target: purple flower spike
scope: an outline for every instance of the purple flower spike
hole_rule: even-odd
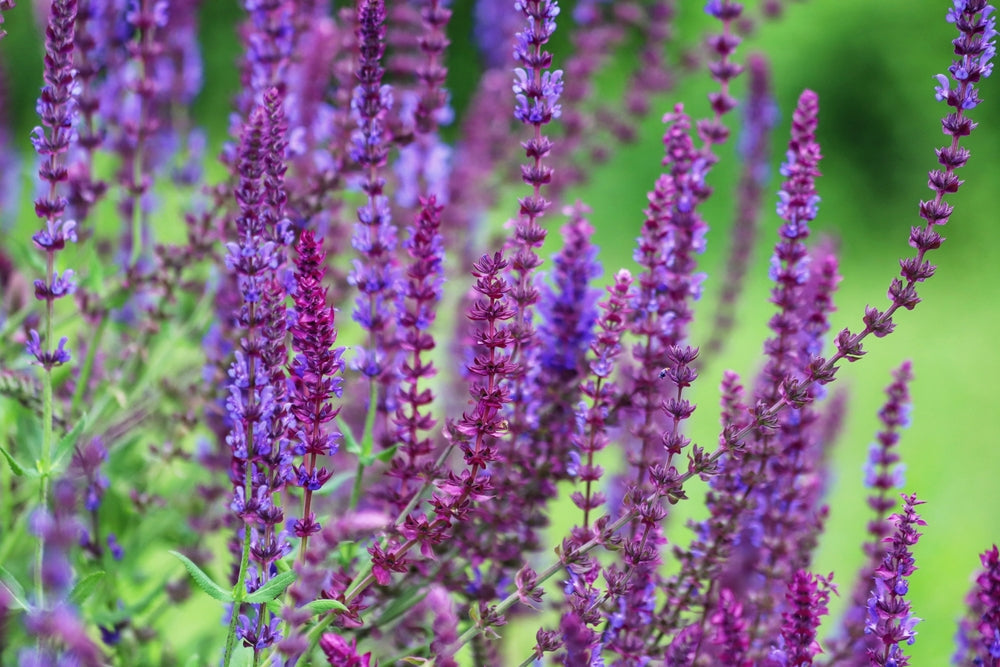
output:
[[[904,503],[903,511],[891,517],[896,530],[891,537],[884,538],[890,547],[874,576],[874,587],[868,599],[868,617],[865,632],[877,638],[877,646],[867,650],[871,665],[881,667],[904,667],[909,664],[909,658],[902,652],[901,643],[913,644],[917,633],[913,629],[921,619],[913,615],[906,595],[909,585],[908,578],[916,569],[910,547],[916,544],[921,535],[915,527],[926,525],[914,508],[922,503],[914,495],[903,495]]]
[[[817,640],[817,631],[823,616],[827,615],[830,593],[836,590],[832,583],[832,574],[825,577],[812,574],[803,570],[798,570],[788,584],[786,599],[790,609],[783,613],[783,624],[781,630],[781,648],[772,651],[771,659],[784,667],[807,667],[813,664],[813,658],[822,651]]]
[[[995,9],[984,0],[953,0],[953,7],[946,13],[946,20],[956,25],[961,35],[953,41],[956,55],[961,58],[953,62],[949,69],[952,80],[958,85],[953,90],[946,75],[935,75],[939,85],[935,89],[935,97],[959,111],[973,109],[981,102],[974,85],[992,73],[993,65],[991,61],[995,55],[996,19],[990,16]]]
[[[420,200],[421,208],[406,245],[412,261],[408,270],[405,291],[405,308],[401,316],[401,346],[408,356],[402,368],[403,381],[399,391],[399,404],[394,419],[400,455],[393,458],[388,476],[398,480],[398,488],[393,493],[394,501],[401,510],[409,501],[412,494],[419,486],[421,473],[433,466],[429,458],[433,449],[433,442],[428,435],[437,423],[429,409],[435,395],[426,383],[437,374],[437,369],[427,357],[436,346],[434,338],[430,332],[443,291],[444,253],[442,236],[439,232],[443,207],[432,197]]]
[[[977,599],[984,609],[978,624],[978,629],[980,637],[978,656],[982,661],[983,666],[996,667],[1000,664],[1000,552],[995,544],[992,549],[982,553],[981,560],[983,569],[976,581],[978,588]]]
[[[392,328],[399,287],[395,256],[397,241],[387,197],[383,193],[385,178],[378,173],[386,164],[389,148],[389,136],[385,117],[393,103],[390,86],[382,84],[384,69],[381,61],[385,53],[386,9],[382,0],[364,0],[359,4],[357,34],[360,55],[356,72],[358,85],[354,88],[351,105],[357,127],[352,136],[351,158],[360,166],[363,180],[360,187],[367,196],[367,202],[358,208],[352,244],[359,254],[348,279],[360,292],[352,316],[368,334],[368,347],[361,352],[357,367],[368,380],[377,404],[367,407],[380,413],[376,427],[388,434],[390,409],[394,406],[396,381],[390,360],[397,350]],[[380,387],[376,396],[376,384]]]
[[[867,524],[868,539],[863,546],[866,562],[857,575],[852,594],[851,601],[843,620],[843,635],[830,642],[830,652],[833,657],[857,655],[873,645],[874,637],[864,634],[866,604],[875,570],[887,555],[886,541],[892,528],[887,521],[887,514],[895,504],[889,493],[904,486],[904,468],[898,450],[900,431],[909,425],[911,405],[909,386],[913,379],[911,362],[907,361],[893,372],[893,381],[885,390],[887,399],[878,414],[883,427],[876,436],[876,442],[870,446],[868,459],[864,469],[864,483],[871,491],[866,501],[873,513]]]
[[[334,309],[327,305],[327,290],[323,285],[326,255],[312,230],[306,230],[301,235],[297,248],[295,279],[296,284],[294,322],[290,327],[293,348],[297,354],[289,368],[293,387],[290,409],[296,424],[292,439],[294,453],[303,457],[303,462],[294,469],[296,483],[303,488],[303,516],[292,523],[293,534],[303,539],[302,552],[306,551],[308,537],[321,529],[311,510],[312,493],[322,488],[332,474],[324,467],[317,467],[318,457],[333,455],[337,450],[340,433],[327,425],[335,419],[341,408],[330,405],[330,398],[342,396],[342,347],[334,348],[337,336]]]
[[[547,71],[551,66],[553,55],[543,48],[556,29],[555,18],[559,13],[558,3],[553,0],[517,0],[514,5],[527,25],[515,37],[514,59],[520,66],[515,71],[514,91],[517,102],[513,116],[533,129],[533,134],[523,145],[529,162],[521,167],[522,181],[532,187],[532,193],[520,199],[519,215],[515,225],[511,266],[513,285],[512,295],[517,307],[515,360],[529,354],[522,349],[533,345],[534,332],[531,325],[531,311],[539,299],[539,292],[531,277],[533,272],[542,262],[535,251],[544,243],[547,233],[537,222],[551,204],[541,194],[542,187],[552,181],[552,168],[543,162],[552,149],[552,141],[543,134],[543,127],[559,114],[558,98],[563,87],[561,70]],[[515,427],[520,429],[521,416],[515,416]]]
[[[972,665],[978,667],[1000,667],[1000,551],[995,544],[980,556],[982,568],[976,575],[974,585],[967,598],[967,615],[961,620],[956,638],[957,650],[952,660],[953,665]]]
[[[239,154],[239,181],[234,191],[240,212],[236,220],[237,241],[227,244],[226,266],[235,274],[242,299],[234,318],[243,335],[230,370],[230,394],[226,404],[232,426],[226,440],[233,454],[232,473],[235,489],[231,508],[250,529],[250,569],[241,568],[239,579],[252,593],[270,578],[273,564],[291,550],[291,545],[278,527],[284,521],[284,511],[275,499],[293,475],[292,460],[286,436],[288,429],[285,368],[287,364],[285,290],[278,277],[284,263],[283,241],[275,203],[283,201],[283,195],[274,191],[281,183],[273,177],[281,169],[275,164],[283,158],[273,152],[281,142],[274,136],[274,124],[281,128],[280,114],[276,114],[271,97],[265,96],[265,103],[255,107],[243,129]],[[281,638],[275,623],[267,620],[268,610],[259,604],[238,628],[239,637],[257,653]]]
[[[41,230],[32,236],[35,245],[47,254],[47,277],[35,281],[35,298],[47,302],[44,349],[39,334],[32,329],[27,349],[47,371],[70,360],[70,355],[64,348],[66,338],[61,340],[56,351],[51,349],[51,326],[53,301],[76,291],[72,270],[65,270],[61,278],[54,268],[56,253],[65,247],[66,242],[77,242],[76,221],[64,219],[68,200],[59,192],[68,177],[67,168],[62,157],[76,141],[77,102],[75,96],[75,71],[73,67],[74,33],[77,11],[77,0],[56,0],[52,3],[46,28],[45,58],[43,75],[45,81],[37,105],[42,125],[33,130],[31,141],[41,160],[38,177],[48,186],[35,201],[35,213],[45,221]]]

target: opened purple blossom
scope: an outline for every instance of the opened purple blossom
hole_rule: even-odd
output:
[[[902,512],[892,516],[895,532],[885,540],[890,546],[880,566],[875,570],[874,587],[868,600],[868,619],[864,631],[878,639],[878,646],[867,649],[872,666],[887,667],[903,667],[909,664],[909,658],[903,652],[900,643],[913,644],[917,634],[914,629],[921,619],[912,613],[907,595],[909,588],[909,578],[916,569],[910,548],[916,544],[921,535],[916,528],[926,524],[914,509],[924,502],[917,500],[915,495],[903,495],[904,505]]]
[[[953,0],[953,7],[947,11],[946,20],[956,25],[961,35],[953,41],[956,55],[961,58],[953,62],[949,69],[953,81],[957,84],[957,88],[951,88],[947,75],[939,74],[935,76],[939,84],[935,89],[935,98],[940,101],[947,101],[948,105],[961,110],[974,109],[980,102],[975,84],[992,73],[993,65],[991,61],[995,55],[996,19],[990,15],[996,10],[984,0]]]

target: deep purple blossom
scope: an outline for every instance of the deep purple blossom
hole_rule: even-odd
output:
[[[340,433],[329,425],[336,417],[341,408],[332,406],[329,399],[342,396],[342,347],[334,348],[337,336],[334,309],[326,304],[327,289],[323,285],[326,255],[312,230],[302,232],[297,246],[293,322],[289,327],[296,356],[292,360],[289,373],[292,384],[290,411],[295,420],[292,451],[303,460],[294,469],[295,483],[303,489],[302,518],[295,520],[292,527],[294,534],[303,539],[302,552],[306,551],[308,536],[320,530],[320,525],[311,509],[312,493],[322,488],[333,473],[322,466],[318,467],[319,456],[330,456],[337,452]]]
[[[823,617],[828,614],[827,606],[831,593],[836,590],[831,581],[833,575],[825,576],[816,575],[802,570],[797,570],[789,582],[786,597],[788,608],[783,614],[780,646],[772,650],[770,657],[772,663],[784,667],[807,667],[813,664],[813,658],[822,651],[817,640],[817,631]]]
[[[994,545],[980,556],[981,570],[976,574],[974,586],[968,597],[968,616],[962,619],[957,638],[958,650],[953,660],[954,665],[974,665],[982,667],[997,667],[1000,663],[1000,550]]]

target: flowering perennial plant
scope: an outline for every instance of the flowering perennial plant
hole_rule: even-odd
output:
[[[818,566],[830,508],[831,452],[845,417],[838,371],[867,354],[862,342],[894,333],[896,311],[914,309],[952,211],[983,82],[992,73],[997,21],[987,0],[954,0],[944,17],[956,30],[953,62],[926,93],[949,106],[930,189],[884,308],[866,307],[861,329],[830,335],[841,268],[834,239],[814,237],[820,217],[820,95],[807,89],[796,99],[776,197],[777,233],[770,259],[769,333],[753,378],[713,367],[732,338],[768,195],[769,147],[779,122],[767,57],[741,54],[744,36],[781,13],[783,2],[768,0],[757,17],[732,0],[704,3],[714,28],[675,68],[665,54],[689,5],[668,0],[602,1],[477,0],[474,11],[440,0],[328,2],[317,0],[245,0],[238,28],[240,86],[216,162],[204,158],[209,140],[191,109],[204,77],[196,20],[211,4],[197,0],[54,0],[35,4],[44,25],[43,81],[31,143],[38,158],[35,211],[43,226],[30,237],[45,262],[17,250],[29,244],[5,221],[0,256],[0,332],[0,390],[0,663],[28,665],[241,664],[670,666],[908,665],[920,612],[911,591],[923,502],[903,488],[901,432],[909,423],[913,367],[905,361],[894,373],[863,479],[869,490],[864,562],[852,581]],[[610,224],[569,193],[593,175],[588,167],[642,134],[640,120],[663,108],[662,172],[651,185],[629,268],[608,267],[595,242]],[[958,629],[955,665],[1000,665],[1000,550],[985,550]],[[743,157],[729,261],[712,329],[700,346],[700,297],[714,282],[700,267],[724,162],[735,147]],[[452,14],[471,21],[484,72],[471,90],[447,66],[458,40]],[[698,442],[696,426],[709,377],[718,377],[721,427],[717,442]],[[705,114],[662,95],[684,77],[712,81]],[[626,87],[622,105],[603,99],[598,74],[607,67]],[[731,112],[739,109],[744,125],[738,147],[729,145]],[[40,313],[20,293],[31,270]],[[19,164],[2,130],[0,163]],[[679,509],[704,499],[682,526]],[[491,211],[511,219],[502,229],[489,223]],[[639,41],[636,71],[622,76]],[[835,617],[839,585],[850,592]],[[545,245],[562,240],[547,262]]]

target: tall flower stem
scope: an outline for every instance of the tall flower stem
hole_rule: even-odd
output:
[[[64,219],[68,200],[60,194],[59,183],[66,179],[66,168],[60,156],[67,152],[75,137],[73,128],[76,112],[74,93],[75,72],[72,67],[74,32],[77,9],[76,0],[56,0],[52,4],[46,29],[46,47],[44,65],[44,85],[37,105],[43,126],[33,130],[32,142],[41,159],[39,178],[48,183],[48,191],[34,202],[36,214],[46,222],[32,238],[35,246],[46,253],[46,271],[44,280],[35,280],[35,298],[46,302],[43,321],[44,340],[40,339],[37,331],[31,330],[27,350],[43,369],[42,386],[42,446],[38,462],[40,511],[47,512],[50,477],[53,471],[52,452],[54,436],[54,405],[52,369],[69,361],[71,356],[65,349],[66,337],[53,346],[53,323],[54,301],[72,293],[76,288],[72,270],[66,270],[60,278],[55,269],[55,256],[69,242],[76,242],[75,221]],[[39,539],[36,544],[36,564],[35,581],[39,607],[44,606],[44,581],[43,577],[44,541]]]

